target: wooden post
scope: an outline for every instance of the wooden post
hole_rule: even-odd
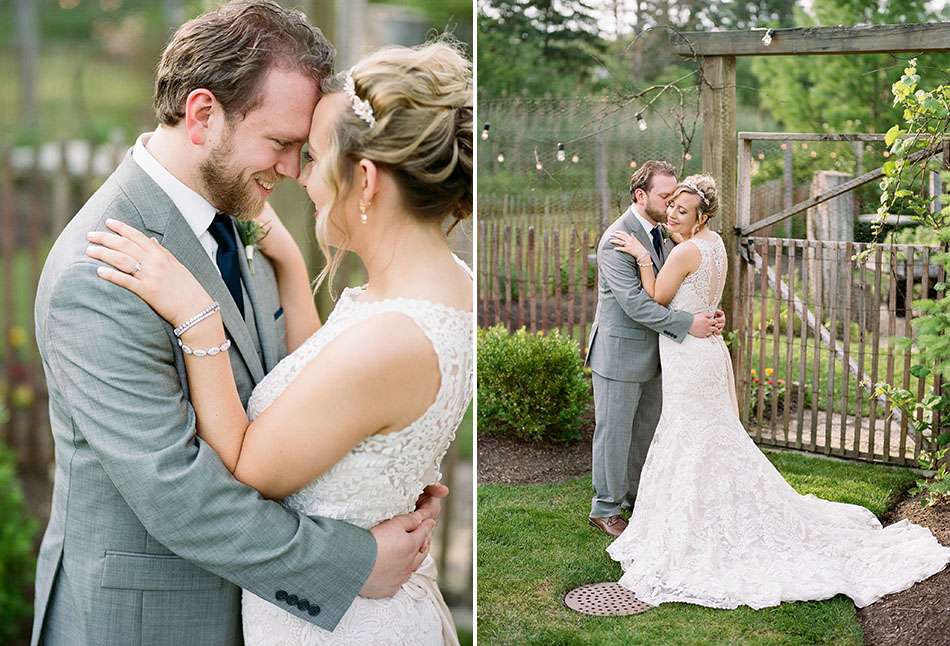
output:
[[[785,142],[783,177],[784,191],[783,209],[788,209],[792,207],[794,203],[794,186],[793,163],[793,144],[790,140]],[[784,234],[786,238],[791,238],[792,234],[792,220],[790,218],[785,220],[784,229]]]
[[[596,188],[598,199],[600,226],[601,231],[605,231],[610,222],[610,192],[608,183],[607,156],[607,147],[606,138],[603,132],[598,132],[595,138],[595,176]]]
[[[736,110],[736,60],[734,56],[713,56],[702,59],[702,71],[703,75],[701,93],[703,130],[703,170],[714,177],[719,188],[721,221],[720,231],[728,253],[728,272],[734,275],[738,270],[739,255],[735,229],[737,214],[737,151]],[[731,310],[733,301],[732,281],[726,280],[721,305],[726,310],[726,329],[732,329],[734,314]]]

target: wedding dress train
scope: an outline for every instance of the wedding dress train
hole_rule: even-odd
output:
[[[681,345],[660,335],[663,399],[662,413],[645,463],[629,526],[607,549],[610,556],[621,563],[624,573],[619,583],[646,603],[683,602],[718,608],[769,607],[785,601],[826,599],[844,593],[860,608],[941,571],[950,560],[950,547],[941,546],[929,530],[904,520],[884,528],[875,516],[865,508],[798,494],[760,451],[738,420],[731,362],[722,337],[696,338],[689,335]],[[669,307],[694,313],[714,310],[720,300],[726,272],[726,250],[718,235],[714,240],[690,239],[702,255],[700,267],[685,278]]]

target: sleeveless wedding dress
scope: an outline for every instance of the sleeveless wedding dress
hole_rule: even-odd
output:
[[[441,380],[436,399],[420,418],[404,429],[364,439],[325,474],[281,502],[289,508],[303,513],[342,520],[367,529],[397,515],[412,512],[424,487],[442,479],[438,468],[473,395],[473,313],[424,300],[403,298],[363,302],[356,299],[366,288],[346,288],[324,326],[281,362],[256,387],[247,405],[250,420],[258,416],[283,392],[309,362],[316,359],[323,348],[351,326],[382,313],[400,313],[412,319],[430,340],[438,358]],[[429,646],[457,643],[451,618],[436,584],[435,563],[430,555],[395,596],[385,599],[356,598],[332,633],[297,617],[245,590],[242,597],[243,629],[246,646],[389,645],[415,644]],[[459,258],[455,260],[471,275],[470,270]]]
[[[609,556],[621,563],[624,572],[619,584],[650,605],[676,601],[729,610],[744,604],[757,609],[787,601],[827,599],[840,593],[851,597],[857,607],[865,607],[887,594],[900,591],[942,570],[950,560],[950,547],[941,546],[929,530],[904,520],[884,528],[871,511],[856,505],[831,502],[809,495],[798,495],[754,443],[738,419],[731,361],[722,337],[697,338],[689,335],[681,345],[660,335],[663,399],[662,413],[645,462],[629,526],[607,549]],[[699,268],[685,278],[669,307],[694,313],[714,311],[721,297],[727,264],[725,247],[718,236],[713,240],[694,239],[687,242],[698,247],[702,258]]]

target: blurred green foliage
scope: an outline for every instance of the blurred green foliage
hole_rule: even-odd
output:
[[[154,123],[151,101],[154,70],[168,37],[180,23],[222,3],[215,0],[180,0],[161,2],[150,0],[37,0],[33,3],[38,29],[37,93],[38,109],[35,128],[28,127],[22,113],[20,75],[21,58],[17,49],[16,4],[0,1],[0,144],[24,145],[66,138],[79,138],[101,143],[113,139],[130,142],[137,133],[150,129]],[[432,30],[440,32],[448,28],[463,41],[472,41],[472,4],[463,0],[401,0],[371,3],[406,6],[416,10],[430,23]],[[310,14],[314,4],[325,0],[279,0],[286,6],[294,6]]]
[[[36,522],[27,514],[22,493],[15,472],[15,459],[11,451],[4,445],[0,444],[0,641],[6,642],[19,634],[23,620],[31,615],[32,609],[29,592],[32,586],[35,563],[33,555],[33,542],[37,529]],[[6,414],[1,410],[0,417]]]

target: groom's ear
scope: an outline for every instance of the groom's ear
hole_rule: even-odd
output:
[[[202,146],[207,140],[213,109],[220,109],[213,94],[207,89],[199,88],[189,93],[185,103],[185,126],[191,143]]]

